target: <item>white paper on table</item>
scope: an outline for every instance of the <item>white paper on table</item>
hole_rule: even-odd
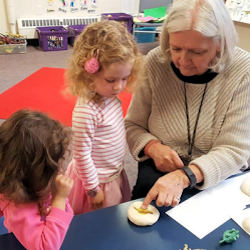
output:
[[[250,218],[250,208],[249,208],[235,212],[231,215],[232,218],[244,231],[250,235],[250,233],[245,230],[242,225],[243,220],[246,218]]]
[[[242,182],[245,178],[250,176],[250,172],[224,181],[216,186],[203,191],[183,202],[165,213],[167,214],[191,232],[199,238],[201,239],[221,225],[231,218],[231,214],[232,214],[236,211],[240,211],[248,204],[250,204],[250,198],[246,195],[240,190],[240,186]]]

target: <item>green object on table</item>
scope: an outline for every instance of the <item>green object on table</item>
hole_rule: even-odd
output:
[[[162,7],[153,8],[149,9],[144,9],[144,15],[145,17],[150,16],[156,18],[164,18],[162,17],[166,16],[166,6],[162,6]]]
[[[219,244],[228,243],[232,243],[232,242],[237,240],[239,237],[239,231],[233,228],[234,229],[228,230],[226,230],[223,234],[223,239],[219,241]]]

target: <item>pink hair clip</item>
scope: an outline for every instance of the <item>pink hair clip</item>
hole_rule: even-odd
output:
[[[92,57],[85,62],[84,67],[84,68],[88,73],[93,74],[97,72],[99,70],[100,66],[99,62],[97,58],[99,54],[99,50],[97,50],[97,55],[96,57]]]

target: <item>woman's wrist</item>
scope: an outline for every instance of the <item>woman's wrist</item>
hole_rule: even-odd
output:
[[[148,156],[150,156],[150,154],[149,149],[150,149],[152,145],[160,143],[162,143],[158,140],[154,139],[154,140],[149,141],[146,145],[144,149],[144,153]]]
[[[194,173],[190,167],[188,166],[184,166],[182,169],[189,180],[189,187],[191,190],[194,186],[195,188],[195,186],[197,182],[196,177]]]
[[[203,178],[203,174],[199,167],[193,164],[190,164],[188,167],[192,172],[194,175],[196,184],[200,183],[202,182],[204,177]],[[190,187],[190,184],[192,184],[190,178],[186,172],[187,171],[185,171],[181,168],[176,171],[181,171],[181,175],[183,176],[183,180],[184,188]]]
[[[189,188],[190,183],[189,179],[185,173],[184,173],[182,169],[177,169],[179,170],[175,170],[180,174],[183,185],[183,189],[187,188],[188,186]]]
[[[201,170],[197,165],[191,164],[190,163],[189,167],[193,172],[196,178],[196,182],[199,183],[200,183],[204,180],[204,176],[202,171]]]
[[[194,175],[195,183],[195,184],[190,182],[192,182],[192,178],[190,178],[189,174],[181,168],[175,171],[180,171],[183,178],[182,180],[183,182],[184,188],[186,188],[192,186],[192,187],[196,184],[201,183],[203,180],[203,174],[199,167],[193,164],[190,164],[188,167],[193,175]]]

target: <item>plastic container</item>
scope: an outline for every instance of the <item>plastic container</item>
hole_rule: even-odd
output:
[[[134,33],[135,39],[137,42],[138,43],[148,43],[153,42],[155,41],[155,37],[156,33],[153,31],[156,31],[156,27],[138,27],[140,28],[136,28]],[[153,33],[141,32],[143,31],[148,31]],[[140,31],[140,32],[136,32],[136,31]]]
[[[129,32],[132,33],[133,19],[134,18],[130,15],[125,13],[103,13],[102,15],[102,19],[105,19],[118,21],[124,23],[126,25]]]
[[[37,27],[36,30],[38,34],[39,44],[41,48],[45,51],[50,51],[67,50],[68,46],[68,33],[69,31],[62,26],[49,26],[47,27]]]
[[[24,42],[26,43],[16,44],[8,44],[0,45],[0,54],[22,54],[27,52],[27,41]]]
[[[69,27],[68,25],[69,35],[69,43],[72,47],[73,46],[75,39],[82,31],[86,26],[87,25],[70,25]]]

